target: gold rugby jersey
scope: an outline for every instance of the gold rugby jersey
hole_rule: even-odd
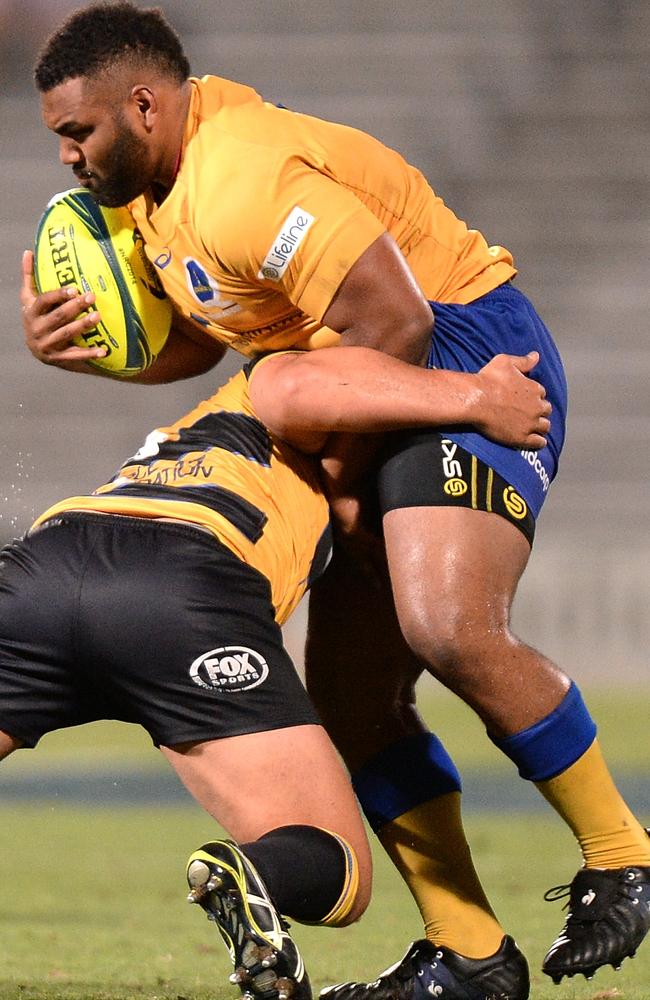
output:
[[[511,254],[500,246],[489,247],[484,237],[455,216],[429,186],[423,175],[394,151],[360,130],[304,115],[267,103],[251,88],[213,76],[191,80],[191,100],[176,180],[165,200],[157,206],[149,192],[137,198],[130,206],[166,291],[181,311],[216,338],[248,356],[291,347],[309,349],[336,344],[340,337],[321,322],[343,278],[366,249],[386,230],[394,237],[429,300],[469,303],[515,275]]]
[[[255,415],[248,393],[248,372],[242,370],[212,396],[174,424],[154,430],[137,453],[124,464],[113,479],[90,495],[70,497],[48,509],[36,521],[34,527],[64,512],[82,510],[152,518],[172,518],[204,526],[247,564],[260,571],[270,582],[277,622],[283,624],[314,578],[324,569],[330,550],[329,510],[319,485],[316,461],[273,439]]]

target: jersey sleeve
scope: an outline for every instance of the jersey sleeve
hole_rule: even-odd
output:
[[[230,199],[221,191],[221,208],[216,214],[220,220],[208,237],[214,244],[209,249],[227,271],[276,293],[280,292],[305,313],[320,323],[345,276],[363,253],[386,230],[382,224],[351,190],[299,155],[282,155],[269,162],[258,156],[232,187]]]

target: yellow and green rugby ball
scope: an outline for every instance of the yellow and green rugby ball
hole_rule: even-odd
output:
[[[34,264],[35,282],[40,293],[71,285],[82,294],[93,291],[100,320],[96,327],[75,338],[74,343],[82,347],[104,347],[107,354],[88,363],[122,378],[135,375],[151,365],[167,340],[171,324],[172,308],[153,266],[146,256],[143,241],[128,208],[107,208],[99,205],[85,188],[75,188],[56,195],[50,200],[39,222],[35,242]]]

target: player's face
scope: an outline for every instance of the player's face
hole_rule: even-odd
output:
[[[45,124],[60,137],[59,154],[62,164],[71,166],[78,184],[87,188],[99,203],[111,207],[122,206],[142,193],[151,183],[154,177],[151,151],[147,142],[130,125],[125,112],[111,93],[91,86],[81,78],[73,78],[41,95],[41,109]]]

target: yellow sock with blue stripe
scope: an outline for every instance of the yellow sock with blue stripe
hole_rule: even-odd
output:
[[[504,933],[488,901],[473,864],[461,819],[461,785],[458,771],[439,739],[432,733],[421,731],[386,747],[363,765],[352,777],[354,788],[370,824],[410,889],[424,920],[426,937],[438,945],[448,947],[470,958],[483,958],[494,953],[500,946]]]
[[[389,823],[378,832],[379,839],[409,887],[422,915],[426,937],[437,945],[448,947],[470,958],[483,958],[497,951],[505,933],[490,905],[477,875],[462,825],[461,814],[461,796],[459,792],[452,792],[422,804]]]
[[[650,839],[624,802],[613,781],[602,755],[596,736],[596,728],[576,685],[572,683],[566,695],[557,707],[543,719],[519,733],[503,738],[491,737],[496,745],[513,760],[523,778],[534,782],[546,799],[571,828],[578,840],[586,867],[614,868],[650,864]]]
[[[618,792],[603,757],[598,740],[594,740],[588,750],[564,772],[548,780],[536,783],[539,790],[570,827],[578,840],[586,867],[601,868],[620,868],[632,865],[650,866],[650,838]]]

